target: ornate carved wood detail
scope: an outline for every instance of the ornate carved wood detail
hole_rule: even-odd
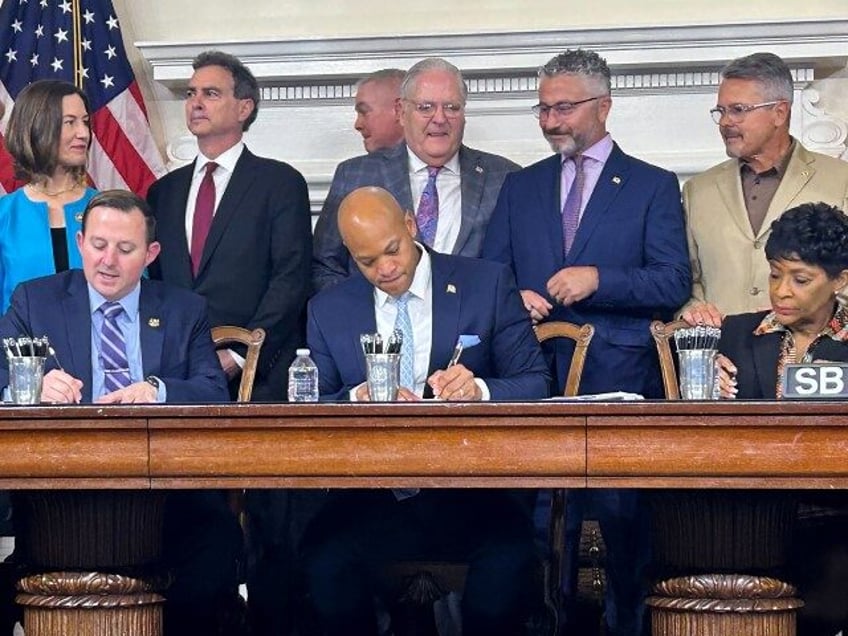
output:
[[[692,598],[727,599],[736,599],[741,597],[752,598],[767,598],[774,599],[791,597],[797,594],[797,589],[791,584],[774,578],[739,574],[702,574],[671,578],[655,584],[653,588],[653,592],[667,596],[682,596]]]

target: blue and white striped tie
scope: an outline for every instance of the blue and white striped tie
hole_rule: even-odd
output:
[[[395,300],[397,312],[394,328],[400,331],[403,338],[400,367],[400,384],[411,391],[415,391],[415,377],[414,366],[415,348],[411,321],[408,310],[408,304],[411,294],[407,291]]]
[[[117,321],[123,309],[119,302],[104,302],[99,309],[102,313],[104,318],[101,330],[101,358],[105,375],[104,386],[108,393],[130,385],[131,380],[124,335]]]

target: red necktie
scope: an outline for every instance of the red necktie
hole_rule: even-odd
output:
[[[212,222],[216,196],[216,192],[213,174],[218,166],[216,162],[208,162],[205,167],[206,171],[199,188],[196,200],[192,229],[192,238],[190,251],[193,276],[197,275],[202,256],[203,250]]]

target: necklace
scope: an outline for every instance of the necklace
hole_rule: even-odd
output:
[[[66,193],[76,190],[80,185],[79,183],[75,183],[68,187],[52,192],[46,189],[42,184],[31,183],[27,186],[36,192],[40,193],[50,198],[54,198]]]

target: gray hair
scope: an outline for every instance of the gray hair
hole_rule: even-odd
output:
[[[247,131],[258,115],[260,99],[260,92],[257,80],[251,71],[237,57],[221,51],[210,50],[202,52],[195,57],[192,64],[194,70],[210,66],[220,66],[229,71],[233,78],[234,84],[234,96],[238,99],[251,99],[254,104],[254,109],[242,125],[242,130]]]
[[[784,61],[775,54],[767,52],[760,52],[735,59],[728,63],[721,71],[721,78],[726,79],[735,79],[755,81],[761,85],[764,91],[764,99],[771,101],[776,100],[784,100],[792,104],[794,93],[794,83],[790,70]]]
[[[358,89],[364,85],[372,83],[390,83],[400,85],[406,76],[407,72],[401,69],[395,68],[385,68],[376,71],[362,78],[356,83],[355,88]]]
[[[581,75],[594,80],[605,93],[609,95],[611,88],[611,74],[605,59],[593,51],[580,49],[569,49],[551,58],[544,66],[539,68],[538,75],[540,79],[555,77],[561,75]]]
[[[407,73],[401,85],[400,94],[403,99],[409,99],[415,89],[418,78],[424,73],[435,70],[442,71],[452,74],[455,78],[460,91],[461,97],[464,105],[467,99],[467,88],[461,72],[458,68],[449,62],[441,58],[425,58],[411,67]]]

